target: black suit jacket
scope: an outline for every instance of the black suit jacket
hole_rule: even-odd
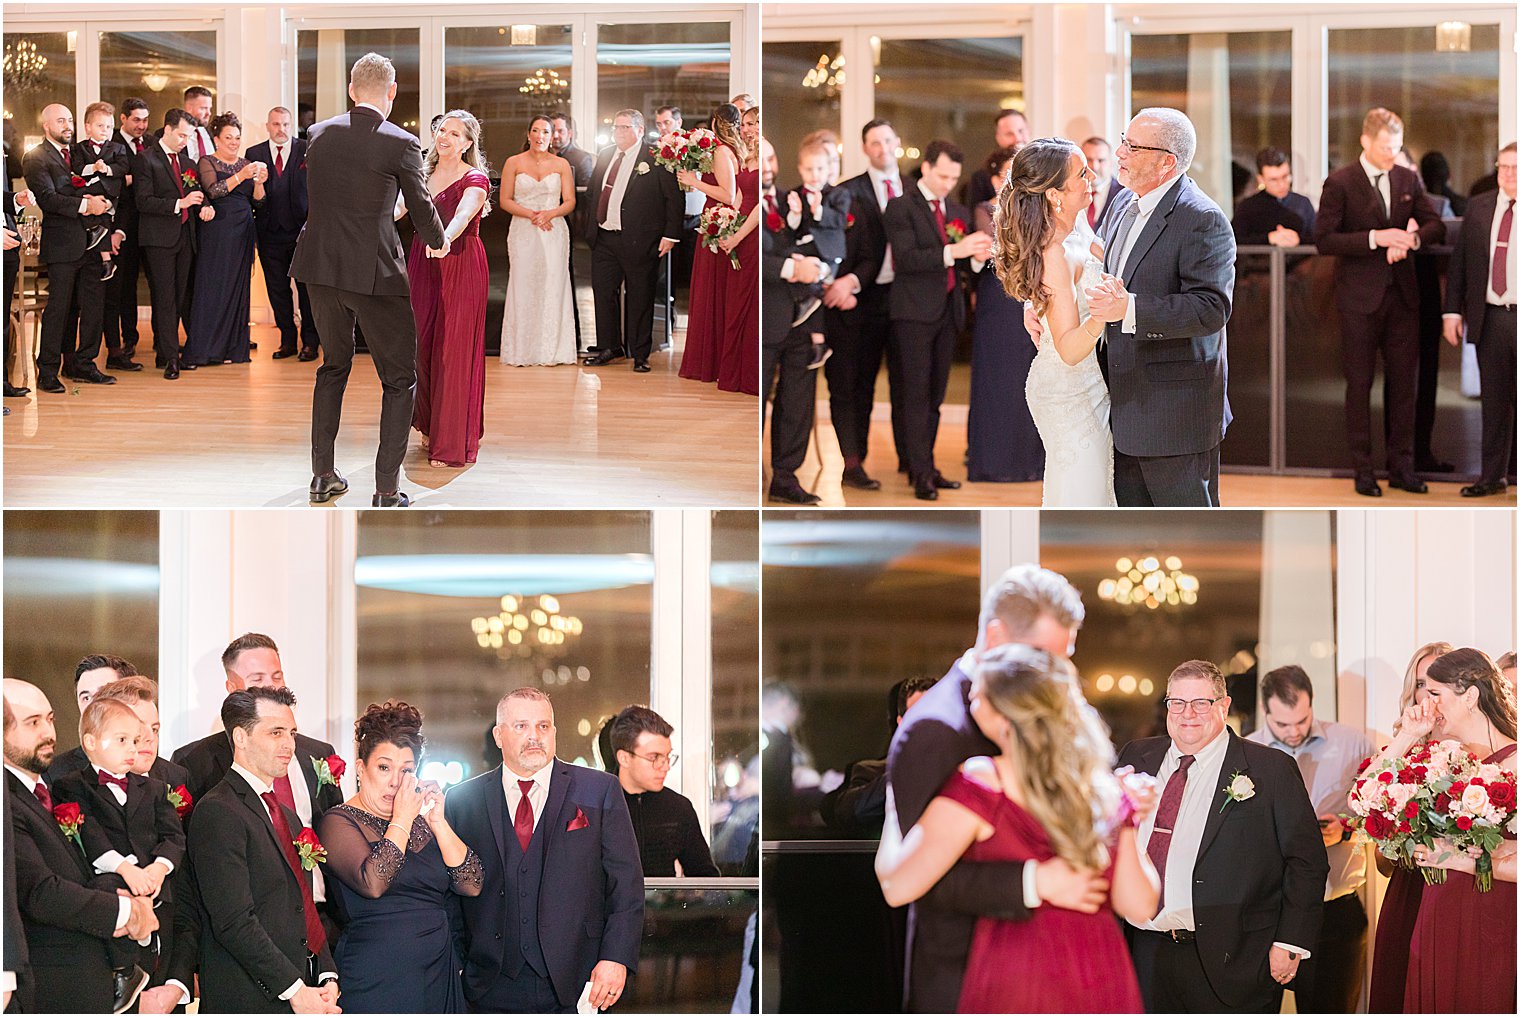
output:
[[[909,1012],[950,1013],[956,1010],[975,924],[982,915],[1021,921],[1029,916],[1022,899],[1022,862],[968,862],[958,861],[930,892],[910,906],[906,1003]],[[998,754],[998,748],[984,736],[969,713],[970,677],[957,662],[905,715],[892,740],[887,760],[887,776],[900,828],[905,835],[957,768],[969,757]]]
[[[8,786],[3,798],[3,841],[0,845],[0,853],[3,857],[3,899],[0,904],[3,909],[3,970],[14,975],[17,984],[13,994],[20,1005],[14,1008],[30,1011],[32,994],[26,935],[19,910],[15,858],[15,829],[11,803],[12,797]]]
[[[1464,318],[1467,342],[1477,342],[1482,333],[1487,304],[1487,292],[1492,266],[1493,249],[1488,244],[1501,197],[1506,203],[1510,200],[1497,190],[1477,195],[1470,199],[1457,243],[1450,260],[1443,309],[1444,313],[1461,314]],[[1514,294],[1506,294],[1506,300],[1514,301]],[[1516,242],[1515,232],[1512,228],[1511,243]]]
[[[110,789],[100,784],[92,767],[90,771],[76,771],[61,776],[50,785],[55,802],[79,803],[89,819],[80,830],[88,860],[92,861],[113,850],[123,855],[136,855],[138,866],[146,866],[157,858],[165,858],[175,870],[183,863],[185,851],[184,828],[174,807],[168,800],[169,786],[151,777],[129,773],[125,806],[118,805]]]
[[[231,743],[225,732],[215,732],[203,738],[179,748],[172,755],[173,762],[189,772],[187,785],[194,799],[192,808],[196,808],[203,797],[222,780],[231,768],[233,757]],[[329,743],[297,733],[294,765],[298,766],[307,786],[311,803],[313,828],[323,812],[343,801],[341,789],[326,784],[318,791],[318,781],[312,758],[325,759],[336,752]]]
[[[265,183],[265,199],[262,205],[255,206],[255,219],[258,235],[261,240],[279,239],[289,241],[296,238],[307,219],[309,210],[306,161],[308,142],[297,137],[291,141],[289,156],[280,175],[275,175],[272,144],[268,141],[251,146],[245,155],[249,160],[263,162],[269,167],[269,175]]]
[[[949,240],[940,238],[933,210],[916,183],[907,185],[907,192],[889,202],[883,214],[883,224],[887,240],[892,249],[894,280],[889,301],[890,316],[895,321],[934,322],[942,317],[946,298],[946,267],[943,261],[943,249]],[[971,261],[964,258],[956,262],[956,290],[950,303],[954,326],[958,329],[965,325],[966,309],[963,282]],[[949,199],[942,204],[947,225],[958,218],[971,231],[972,216],[965,207]]]
[[[592,153],[578,147],[572,143],[558,154],[570,164],[574,178],[574,183],[577,188],[589,186],[593,171],[596,164],[596,156]]]
[[[18,908],[25,928],[36,1006],[26,1006],[31,1011],[39,1008],[101,1013],[110,1011],[112,983],[107,941],[113,937],[119,913],[118,894],[87,887],[93,872],[79,847],[64,838],[53,815],[45,810],[34,794],[7,770],[4,783],[12,808]]]
[[[1315,218],[1314,209],[1305,196],[1292,192],[1281,202],[1265,190],[1261,190],[1243,199],[1236,205],[1231,225],[1238,245],[1257,245],[1269,243],[1269,234],[1279,226],[1298,232],[1301,244],[1312,243]]]
[[[573,1007],[598,960],[621,962],[631,974],[636,970],[643,928],[644,892],[640,855],[621,786],[612,775],[554,759],[548,799],[534,835],[548,833],[538,912],[539,940],[559,1003]],[[498,931],[517,913],[506,901],[515,894],[516,871],[509,871],[503,835],[511,835],[500,766],[451,789],[445,804],[449,824],[484,861],[485,883],[479,896],[460,898],[467,936],[464,981],[467,998],[477,999],[503,974],[503,940]],[[584,815],[587,825],[570,831],[578,812]]]
[[[17,212],[15,202],[15,192],[12,187],[9,162],[5,160],[3,166],[3,196],[0,200],[3,205],[4,226],[17,233]],[[3,262],[7,271],[18,270],[20,257],[20,246],[3,251]]]
[[[238,773],[230,770],[221,782],[195,804],[189,827],[189,854],[205,919],[201,942],[200,969],[203,1011],[209,1013],[289,1013],[290,1005],[277,997],[297,981],[307,981],[307,945],[301,887],[283,852],[264,802]],[[317,973],[336,971],[327,944],[317,954]],[[292,837],[304,826],[293,810],[283,809]],[[311,873],[304,870],[301,877],[310,887]]]
[[[92,767],[81,746],[56,755],[53,763],[45,774],[44,779],[50,786],[63,777],[72,773],[89,771]],[[189,773],[185,768],[160,756],[155,759],[147,776],[163,782],[171,789],[177,788],[182,784],[188,787]]]
[[[621,232],[633,244],[647,244],[654,249],[662,238],[678,240],[683,236],[684,198],[673,173],[665,170],[656,163],[654,150],[646,146],[635,150],[637,160],[624,191],[621,206]],[[588,204],[587,234],[592,247],[596,246],[600,233],[596,213],[599,197],[617,150],[616,146],[608,146],[598,156],[584,199]],[[637,171],[640,164],[649,166],[647,173]]]
[[[886,256],[887,244],[882,211],[869,173],[865,172],[842,182],[838,187],[850,194],[851,200],[848,212],[854,216],[854,224],[847,229],[845,255],[837,270],[837,276],[854,274],[859,282],[861,296],[874,287]]]
[[[1445,226],[1425,191],[1419,174],[1395,165],[1389,173],[1390,213],[1385,216],[1380,198],[1359,160],[1332,172],[1323,183],[1314,237],[1320,254],[1337,255],[1335,304],[1342,312],[1369,314],[1380,306],[1389,287],[1395,288],[1407,308],[1418,308],[1419,298],[1414,257],[1409,257],[1391,266],[1386,259],[1386,249],[1369,247],[1368,231],[1386,228],[1404,228],[1411,217],[1417,221],[1421,246],[1437,244],[1445,239]]]
[[[412,226],[430,248],[442,248],[445,233],[427,186],[418,138],[381,118],[374,109],[358,107],[311,127],[305,162],[309,209],[291,265],[290,276],[309,285],[321,285],[366,295],[409,296],[406,260],[395,225],[394,212],[398,193],[403,195]]]
[[[72,147],[72,165],[79,167],[92,165],[98,160],[103,160],[110,170],[110,174],[82,174],[88,179],[98,177],[97,181],[83,190],[81,194],[101,194],[112,200],[113,210],[120,207],[120,200],[125,188],[125,178],[130,172],[131,155],[126,146],[118,143],[113,139],[107,139],[96,152],[93,142],[86,140],[77,141]]]
[[[132,191],[138,214],[138,243],[140,247],[172,248],[179,244],[183,231],[188,230],[193,242],[198,215],[198,208],[188,208],[188,219],[181,223],[183,212],[176,212],[174,207],[183,194],[170,158],[156,140],[132,160],[133,186]],[[196,167],[183,152],[179,154],[180,172],[196,172]]]
[[[1312,949],[1318,940],[1329,864],[1313,807],[1294,759],[1279,750],[1246,741],[1227,729],[1227,746],[1193,872],[1192,895],[1198,950],[1206,976],[1216,995],[1227,1004],[1238,1004],[1270,982],[1269,953],[1274,941]],[[1119,755],[1118,764],[1155,776],[1172,742],[1167,736],[1129,742]],[[1234,773],[1248,774],[1255,786],[1256,794],[1244,801],[1231,801],[1224,791]]]
[[[775,230],[762,194],[762,286],[762,310],[761,321],[763,346],[779,349],[790,331],[796,306],[790,285],[781,278],[782,267],[793,253],[798,253],[793,234],[787,227],[783,218]]]
[[[44,263],[74,262],[82,258],[86,250],[86,230],[79,210],[82,193],[69,182],[74,173],[64,156],[47,140],[27,151],[23,159],[23,169],[28,187],[34,195],[43,219],[39,258]]]
[[[116,225],[126,233],[126,244],[136,244],[138,214],[134,193],[135,177],[132,184],[125,185],[122,194],[122,199],[117,210]],[[126,172],[132,172],[135,155],[132,150],[129,138],[118,129],[111,139],[125,151],[127,162]],[[145,135],[143,139],[144,148],[155,143],[151,136]]]

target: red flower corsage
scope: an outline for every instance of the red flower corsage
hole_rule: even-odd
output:
[[[70,184],[77,189],[82,189],[87,185],[87,181],[82,177],[74,173],[70,178]]]
[[[327,852],[311,828],[304,828],[293,842],[297,850],[303,870],[309,871],[327,859]]]
[[[967,227],[963,220],[956,218],[947,223],[946,228],[946,232],[952,243],[958,243],[966,237],[967,233]]]

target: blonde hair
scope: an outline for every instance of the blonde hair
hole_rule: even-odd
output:
[[[1113,816],[1121,794],[1112,770],[1114,755],[1107,727],[1081,694],[1078,677],[1068,661],[1022,644],[1008,643],[983,654],[976,669],[984,698],[1010,724],[1004,751],[1016,761],[1023,804],[1044,829],[1056,854],[1074,866],[1104,869],[1108,863],[1106,818]]]
[[[456,109],[445,113],[439,123],[440,131],[448,119],[457,119],[463,127],[470,146],[461,155],[461,161],[468,167],[490,177],[490,168],[483,154],[480,143],[482,127],[478,119],[468,111],[461,109]],[[438,160],[436,140],[427,157],[425,163],[425,173],[430,177],[436,167]],[[482,219],[489,214],[491,203],[488,192],[488,199],[483,205],[478,215]]]
[[[1435,641],[1423,645],[1416,650],[1408,662],[1398,704],[1398,714],[1393,725],[1393,732],[1397,734],[1404,711],[1413,704],[1418,670],[1420,665],[1429,659],[1451,652],[1454,648],[1450,643],[1443,641]]]
[[[394,66],[390,60],[375,52],[369,52],[357,59],[351,69],[350,86],[356,96],[361,97],[361,101],[383,96],[397,79]]]
[[[110,699],[130,704],[136,702],[150,702],[157,706],[158,702],[158,684],[151,679],[140,675],[131,675],[111,682],[97,690],[93,699]]]
[[[1397,114],[1383,107],[1377,107],[1368,111],[1364,118],[1360,134],[1375,139],[1380,131],[1385,130],[1390,134],[1402,134],[1404,130],[1404,123]]]
[[[122,700],[111,698],[93,698],[82,712],[79,729],[80,742],[88,735],[99,738],[106,725],[117,717],[129,718],[134,725],[141,723],[135,712]]]

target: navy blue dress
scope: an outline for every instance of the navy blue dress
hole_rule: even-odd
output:
[[[974,327],[967,429],[967,456],[968,480],[979,482],[1026,482],[1043,480],[1044,448],[1028,408],[1025,389],[1030,366],[1038,352],[1024,327],[1022,303],[1007,295],[990,263],[979,273]],[[991,233],[992,202],[985,202],[975,210],[978,229]]]
[[[467,1011],[461,980],[462,961],[455,948],[449,914],[458,907],[450,894],[479,895],[485,874],[479,858],[471,849],[460,867],[448,868],[424,818],[414,822],[404,856],[385,836],[387,820],[346,804],[327,810],[318,822],[318,835],[328,854],[323,866],[328,887],[336,889],[347,922],[334,954],[341,991],[340,1007],[347,1013],[462,1013]]]
[[[193,298],[183,359],[192,365],[250,361],[250,285],[256,246],[256,227],[253,214],[255,184],[250,178],[229,191],[226,181],[249,163],[241,157],[230,165],[208,155],[199,160],[200,185],[216,214],[211,221],[198,223]]]

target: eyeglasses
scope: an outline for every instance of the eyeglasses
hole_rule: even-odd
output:
[[[1175,698],[1164,698],[1163,702],[1168,713],[1175,715],[1180,715],[1186,712],[1201,713],[1206,712],[1214,704],[1220,701],[1223,697],[1186,700]]]
[[[1121,135],[1121,142],[1116,151],[1121,151],[1131,153],[1138,151],[1145,151],[1154,152],[1172,155],[1175,157],[1175,153],[1168,149],[1131,143],[1125,137]]]
[[[641,759],[656,767],[671,767],[675,765],[679,758],[678,753],[662,754],[654,754],[645,756],[630,752],[635,758]]]
[[[1517,168],[1516,163],[1505,163],[1501,162],[1495,164],[1496,171],[1500,173],[1515,173]]]

